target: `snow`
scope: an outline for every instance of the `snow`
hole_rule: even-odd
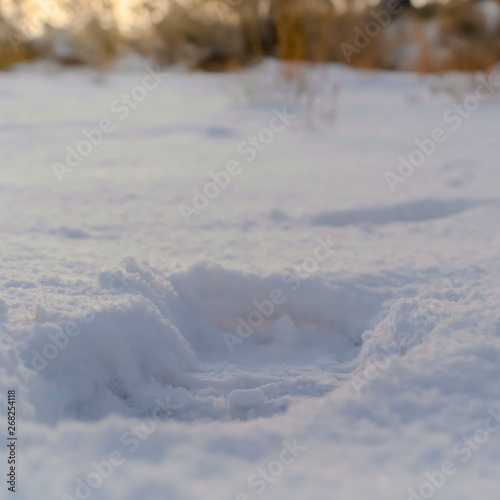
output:
[[[278,68],[270,61],[241,74],[188,74],[175,70],[159,74],[134,62],[105,75],[87,70],[61,70],[45,64],[21,66],[0,76],[2,289],[0,304],[0,385],[4,412],[7,389],[16,388],[19,429],[18,499],[222,499],[332,498],[356,500],[396,498],[497,499],[499,465],[500,287],[498,93],[492,93],[454,129],[442,117],[457,104],[456,96],[433,90],[433,79],[406,73],[361,72],[334,65],[308,70],[297,87],[277,80]],[[399,156],[407,157],[438,126],[448,135],[413,173],[390,190],[385,172],[398,173]],[[105,119],[114,126],[84,159],[58,179],[52,164],[59,162]],[[186,222],[179,207],[193,205],[193,196],[215,182],[212,173],[228,183]],[[157,76],[159,83],[140,101],[124,101],[123,94],[140,96],[146,74]],[[240,170],[225,170],[230,162],[238,163]],[[273,118],[293,114],[286,124]],[[252,147],[253,135],[265,140]]]
[[[490,0],[485,0],[487,1],[480,2],[478,6],[483,16],[486,28],[489,32],[493,32],[497,29],[500,22],[500,7],[497,3]]]

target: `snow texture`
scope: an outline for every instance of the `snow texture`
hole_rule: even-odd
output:
[[[270,62],[241,74],[213,75],[170,72],[128,114],[116,112],[116,100],[142,83],[147,69],[122,67],[107,75],[85,70],[57,70],[45,64],[24,66],[0,76],[2,297],[0,301],[0,407],[5,415],[7,389],[16,388],[19,435],[18,499],[227,500],[328,498],[358,500],[438,498],[444,500],[498,500],[500,456],[500,385],[500,241],[499,96],[492,95],[454,129],[442,116],[457,103],[449,93],[432,91],[430,78],[403,73],[359,72],[333,65],[310,70],[307,90],[277,80],[277,66]],[[60,181],[53,168],[105,117],[116,128]],[[385,173],[398,174],[399,156],[406,157],[439,126],[448,136],[414,172],[390,189]],[[186,221],[178,207],[193,206],[193,197],[233,160],[242,170],[201,210]],[[241,144],[267,127],[277,112],[295,116],[254,154]]]

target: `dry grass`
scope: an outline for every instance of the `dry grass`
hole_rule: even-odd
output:
[[[179,2],[175,0],[149,0],[141,3],[135,10],[136,24],[125,32],[118,28],[112,5],[105,0],[59,0],[58,4],[65,12],[69,21],[65,27],[46,26],[44,34],[32,43],[24,38],[15,50],[5,37],[0,37],[0,67],[6,67],[16,62],[37,56],[52,59],[64,64],[83,64],[103,68],[109,65],[126,50],[134,50],[161,64],[184,63],[188,68],[216,71],[231,70],[257,61],[263,56],[275,56],[285,61],[346,62],[341,46],[342,42],[353,43],[355,27],[363,30],[372,18],[371,11],[382,8],[384,0],[379,7],[359,8],[358,2],[347,1],[341,10],[330,0],[194,0]],[[352,55],[351,65],[364,68],[402,69],[423,72],[438,72],[446,70],[474,71],[487,69],[500,60],[500,26],[491,26],[476,1],[452,0],[448,3],[419,10],[408,9],[393,18],[389,27],[372,39],[366,47]],[[0,9],[0,33],[22,33],[23,15],[28,17],[27,10],[19,9],[14,20],[6,18]],[[286,64],[285,68],[292,79],[298,65]]]
[[[407,69],[424,73],[455,70],[471,72],[479,70],[486,71],[500,60],[500,25],[488,27],[488,20],[481,11],[479,4],[460,0],[452,0],[448,3],[421,10],[406,11],[394,24],[391,35],[386,37],[390,45],[385,52],[387,58],[385,66],[395,69]],[[399,59],[392,57],[398,50],[401,55]],[[412,48],[404,52],[404,47]],[[490,6],[495,4],[492,0]]]
[[[8,69],[17,63],[33,59],[35,54],[29,43],[29,39],[24,36],[17,28],[8,21],[0,6],[0,69]]]

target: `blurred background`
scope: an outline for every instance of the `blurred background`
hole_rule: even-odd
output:
[[[228,71],[255,63],[264,57],[275,57],[283,60],[316,62],[335,61],[358,67],[427,72],[488,70],[500,60],[500,0],[449,0],[445,2],[429,2],[419,0],[212,0],[0,0],[0,68],[5,70],[20,62],[41,59],[50,60],[62,65],[84,65],[102,69],[111,68],[122,55],[136,53],[161,66],[180,64],[192,69],[211,71]]]

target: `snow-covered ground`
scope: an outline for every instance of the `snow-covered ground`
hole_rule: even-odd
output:
[[[500,456],[500,147],[498,137],[500,102],[495,85],[455,77],[437,92],[434,80],[403,73],[362,73],[336,66],[318,68],[291,83],[280,81],[276,64],[268,62],[243,74],[212,75],[154,71],[136,62],[103,76],[88,70],[58,70],[42,65],[25,66],[0,76],[1,223],[0,382],[4,416],[8,389],[17,389],[18,454],[17,498],[25,500],[77,499],[167,500],[334,499],[339,500],[498,499]],[[423,159],[414,141],[435,137],[420,144],[431,153],[416,169],[400,163]],[[476,95],[486,96],[475,111]],[[0,497],[11,498],[4,483]]]

